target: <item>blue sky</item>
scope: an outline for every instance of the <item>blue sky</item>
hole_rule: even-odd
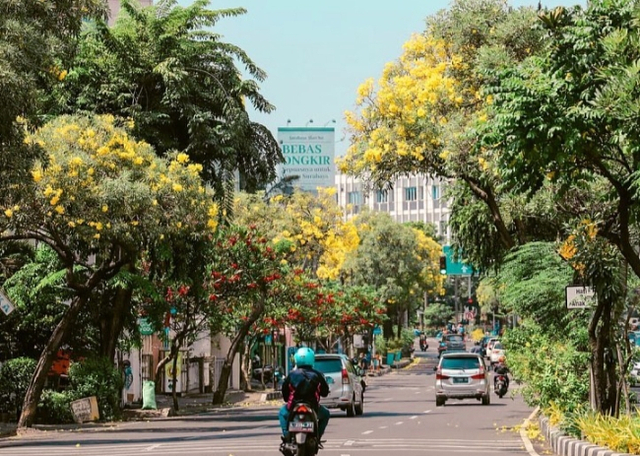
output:
[[[448,0],[263,0],[211,0],[211,9],[242,7],[249,11],[244,16],[222,19],[214,30],[223,35],[223,40],[241,47],[257,65],[267,72],[268,77],[261,85],[261,92],[277,109],[269,115],[252,113],[253,119],[265,125],[275,134],[279,126],[285,126],[290,118],[292,126],[304,126],[311,118],[315,127],[335,120],[337,142],[343,137],[345,111],[353,109],[358,86],[369,77],[378,79],[385,63],[400,57],[403,43],[413,34],[423,31],[426,17],[449,5]],[[543,0],[543,6],[569,5],[583,3],[578,0]],[[537,0],[511,0],[512,6],[537,5]],[[336,156],[344,153],[348,144],[344,141],[336,143]],[[189,5],[191,0],[178,0],[181,5]]]

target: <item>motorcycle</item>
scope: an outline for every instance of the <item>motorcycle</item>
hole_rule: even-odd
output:
[[[318,432],[319,428],[317,415],[311,404],[301,401],[294,403],[289,416],[287,425],[289,433],[287,441],[283,442],[281,446],[281,452],[286,455],[291,456],[314,456],[318,454],[320,440]],[[326,378],[330,388],[333,381],[331,377]]]
[[[426,340],[421,340],[420,343],[420,348],[423,352],[427,350],[428,348],[428,344]]]
[[[285,451],[282,453],[294,456],[315,456],[318,451],[319,438],[318,433],[318,423],[317,416],[310,404],[303,402],[298,402],[293,407],[290,414],[288,423],[289,437],[287,442],[283,443],[282,447]]]
[[[494,390],[497,395],[501,398],[507,393],[508,388],[507,384],[507,380],[504,374],[496,374],[496,377],[494,381]]]

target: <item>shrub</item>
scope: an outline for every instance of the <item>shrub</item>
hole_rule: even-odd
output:
[[[610,416],[598,414],[593,412],[585,412],[575,418],[576,424],[584,438],[594,444],[606,447],[615,452],[619,452],[633,454],[640,454],[640,418],[636,416],[622,415],[618,418]]]
[[[374,336],[374,344],[376,353],[381,355],[382,356],[386,355],[387,349],[386,339],[381,335],[376,335],[378,336]]]
[[[589,353],[578,351],[573,345],[572,339],[562,340],[554,340],[534,326],[522,326],[516,329],[508,331],[503,338],[503,344],[508,352],[507,360],[509,367],[515,378],[524,383],[522,393],[525,400],[530,406],[539,406],[543,409],[549,408],[552,404],[567,415],[579,410],[580,406],[588,402],[589,386],[588,365]]]
[[[30,358],[23,358],[10,359],[0,367],[0,406],[4,412],[15,412],[17,417],[21,409],[26,391],[35,371],[37,361]]]
[[[71,403],[73,399],[71,393],[67,391],[59,392],[51,390],[44,390],[42,394],[38,405],[37,416],[38,422],[46,424],[64,424],[74,422],[71,410]]]
[[[123,384],[123,379],[119,370],[115,367],[111,361],[105,358],[94,358],[72,363],[69,370],[69,393],[73,400],[91,396],[96,396],[100,413],[101,420],[111,420],[120,416],[120,407]]]

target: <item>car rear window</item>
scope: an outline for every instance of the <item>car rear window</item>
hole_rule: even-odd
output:
[[[447,336],[447,340],[451,342],[462,342],[462,336],[458,335],[449,335],[451,336]]]
[[[336,372],[342,372],[342,364],[341,360],[337,359],[316,359],[315,363],[314,368],[324,374]]]
[[[503,349],[503,347],[501,343],[497,342],[493,345],[494,350],[495,349]]]
[[[453,357],[442,358],[441,367],[443,369],[478,369],[480,365],[480,362],[478,358],[466,357],[461,357],[459,358]]]

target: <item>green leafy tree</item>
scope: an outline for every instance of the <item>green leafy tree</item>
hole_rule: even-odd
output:
[[[587,7],[561,8],[543,12],[538,23],[546,38],[543,52],[517,66],[495,74],[495,82],[489,90],[495,98],[495,122],[488,127],[485,143],[501,144],[499,167],[507,183],[525,192],[533,192],[550,182],[556,186],[558,199],[570,200],[574,219],[564,245],[564,257],[574,267],[576,278],[596,288],[598,300],[590,327],[596,410],[616,415],[618,407],[615,376],[618,369],[602,354],[614,351],[619,331],[618,322],[623,299],[620,290],[625,288],[620,270],[620,260],[609,247],[614,246],[635,274],[640,275],[640,257],[635,248],[639,236],[634,215],[638,209],[637,175],[639,134],[632,128],[637,117],[637,96],[638,13],[636,1],[613,1],[590,1]]]
[[[283,159],[278,144],[266,127],[250,120],[247,110],[248,102],[258,111],[268,113],[275,108],[260,94],[258,84],[267,76],[238,46],[223,42],[220,35],[213,30],[218,21],[227,17],[235,17],[245,13],[243,8],[216,10],[208,9],[209,0],[198,0],[188,7],[177,6],[177,0],[162,0],[152,7],[142,9],[125,0],[118,20],[112,29],[100,22],[89,28],[81,40],[79,52],[60,92],[55,94],[61,112],[87,111],[112,114],[135,119],[134,135],[148,142],[162,157],[173,150],[185,151],[192,161],[203,165],[203,178],[215,188],[217,197],[225,195],[229,203],[225,208],[230,214],[236,170],[240,172],[240,185],[250,192],[275,179],[275,165]],[[243,79],[237,64],[242,65],[251,79]]]
[[[3,171],[3,177],[0,181],[0,204],[14,200],[22,187],[22,183],[27,182],[32,163],[38,156],[37,151],[24,145],[25,122],[29,120],[37,124],[42,106],[42,94],[52,90],[67,74],[66,66],[75,49],[76,40],[80,32],[83,19],[103,16],[105,12],[105,3],[97,0],[64,0],[53,2],[44,2],[36,0],[4,1],[0,4],[0,72],[2,76],[0,86],[0,99],[4,100],[0,114],[0,167]]]
[[[391,337],[393,323],[398,326],[398,339],[403,323],[409,323],[404,320],[405,313],[413,311],[422,300],[423,292],[439,293],[443,278],[436,269],[441,249],[438,244],[428,245],[419,243],[421,239],[426,238],[423,233],[393,221],[389,215],[385,213],[362,215],[356,222],[361,242],[357,249],[345,263],[344,269],[350,279],[355,284],[369,285],[379,291],[381,297],[387,305],[387,315],[389,319],[384,323],[385,337]]]

